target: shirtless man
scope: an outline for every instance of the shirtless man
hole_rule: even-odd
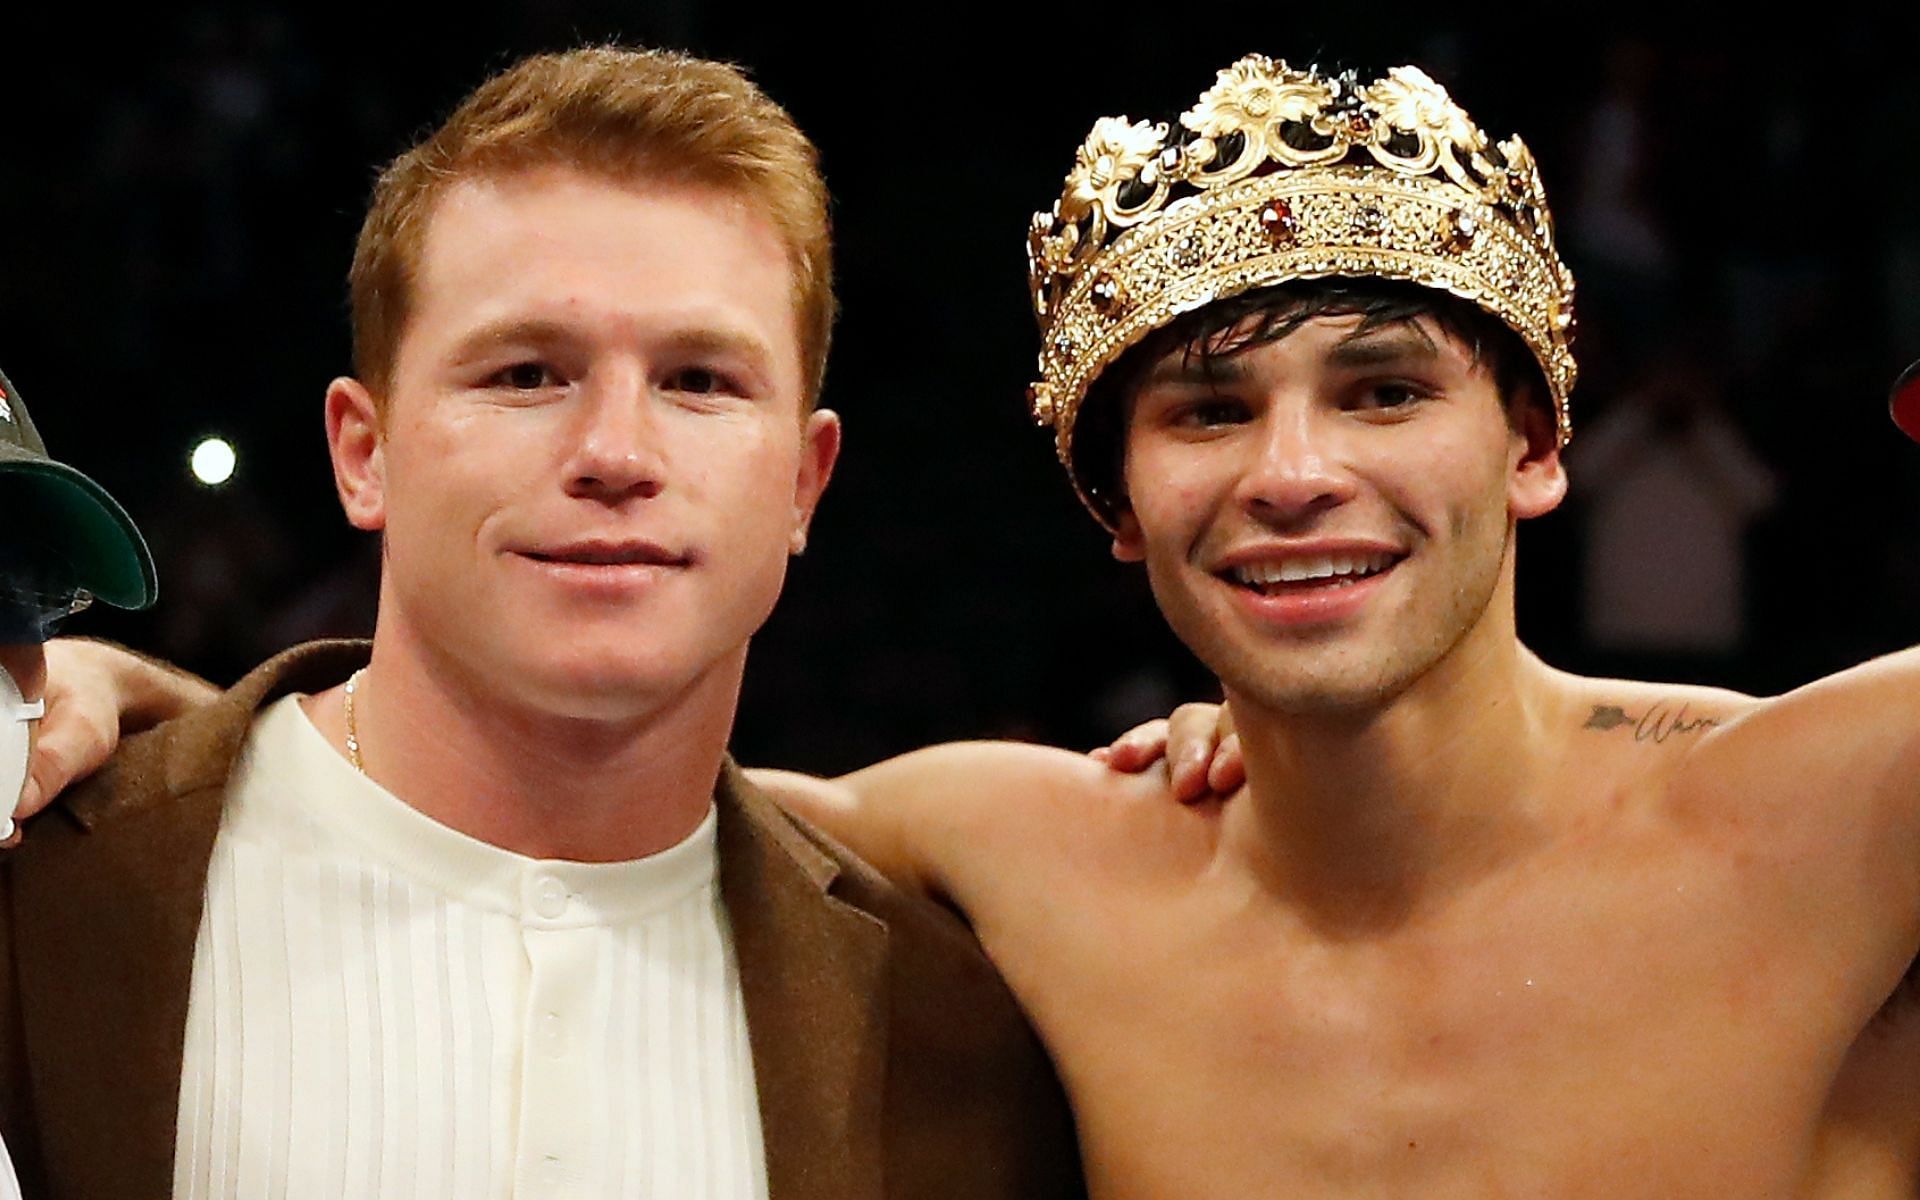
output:
[[[1101,122],[1032,240],[1044,347],[1036,400],[1079,490],[1127,560],[1141,561],[1169,623],[1222,680],[1245,752],[1248,786],[1228,803],[1182,809],[1068,756],[993,747],[939,747],[849,778],[822,819],[884,867],[959,906],[1051,1045],[1074,1103],[1097,1196],[1912,1197],[1920,1183],[1920,1006],[1900,990],[1920,942],[1920,742],[1913,717],[1920,658],[1908,651],[1766,701],[1719,690],[1576,677],[1546,666],[1516,639],[1513,611],[1515,525],[1562,500],[1571,291],[1529,157],[1518,140],[1492,146],[1425,76],[1402,69],[1364,88],[1252,58],[1234,65],[1176,126]]]
[[[789,798],[892,875],[961,909],[1047,1039],[1075,1105],[1092,1192],[1099,1197],[1913,1197],[1920,1158],[1920,1014],[1900,990],[1920,942],[1920,743],[1909,715],[1920,666],[1909,651],[1765,701],[1719,690],[1576,677],[1546,666],[1517,641],[1513,615],[1515,525],[1563,498],[1571,292],[1530,157],[1517,139],[1493,146],[1435,84],[1406,68],[1364,87],[1252,57],[1232,66],[1175,126],[1102,120],[1031,238],[1044,347],[1035,399],[1079,491],[1127,560],[1140,561],[1169,622],[1222,680],[1245,753],[1247,785],[1226,803],[1170,805],[1157,776],[1124,776],[1060,751],[993,745],[934,747],[826,784],[789,779]]]

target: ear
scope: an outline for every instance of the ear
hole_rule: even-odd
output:
[[[374,397],[360,381],[343,376],[330,383],[325,400],[325,424],[337,492],[349,522],[357,529],[375,531],[385,528],[383,430]]]
[[[1139,524],[1130,507],[1123,507],[1116,517],[1111,552],[1115,559],[1124,562],[1140,562],[1145,559],[1143,537]]]
[[[1510,444],[1508,482],[1509,510],[1515,518],[1525,519],[1543,515],[1558,507],[1566,495],[1568,483],[1562,460],[1556,416],[1548,406],[1524,397],[1518,403],[1518,411],[1513,414]]]
[[[831,410],[819,409],[810,414],[805,421],[801,458],[795,486],[792,530],[790,536],[790,552],[797,555],[804,552],[811,520],[832,473],[841,447],[842,431],[839,416]]]

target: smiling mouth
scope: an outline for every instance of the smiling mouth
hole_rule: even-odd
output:
[[[1266,595],[1274,595],[1349,587],[1391,569],[1404,556],[1387,552],[1357,554],[1305,555],[1282,560],[1243,564],[1218,573],[1229,584]]]
[[[520,551],[524,557],[538,563],[574,566],[603,566],[607,567],[640,566],[682,567],[690,565],[689,559],[650,545],[600,546],[567,547],[551,551]]]

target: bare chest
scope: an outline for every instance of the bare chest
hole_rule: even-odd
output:
[[[1547,865],[1532,878],[1461,901],[1440,917],[1385,929],[1327,928],[1201,880],[1182,891],[1117,891],[1112,880],[1061,888],[1030,926],[987,928],[989,947],[1033,1012],[1073,1094],[1094,1181],[1104,1196],[1242,1196],[1283,1187],[1291,1194],[1584,1195],[1778,1194],[1799,1168],[1858,1017],[1833,1006],[1817,948],[1782,939],[1766,918],[1766,902],[1738,868],[1676,855]]]

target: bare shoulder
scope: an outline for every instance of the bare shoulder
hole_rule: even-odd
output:
[[[1839,794],[1866,760],[1851,711],[1863,706],[1845,699],[1846,679],[1836,676],[1779,696],[1763,697],[1713,687],[1629,680],[1571,677],[1569,725],[1575,725],[1572,759],[1595,778],[1619,786],[1640,784],[1643,794],[1662,798],[1680,812],[1752,822],[1773,815],[1803,823],[1819,821],[1823,809],[1839,812],[1849,803]]]
[[[1689,717],[1706,716],[1718,722],[1706,730],[1689,773],[1698,782],[1737,792],[1756,804],[1773,800],[1812,820],[1828,814],[1854,824],[1865,821],[1883,833],[1912,834],[1920,827],[1920,807],[1912,802],[1920,782],[1920,656],[1909,650],[1838,672],[1777,696],[1728,699],[1716,707],[1710,696],[1695,701]]]
[[[1577,679],[1568,693],[1578,702],[1568,776],[1608,813],[1613,848],[1638,872],[1682,871],[1690,894],[1737,897],[1717,922],[1723,942],[1749,937],[1776,961],[1796,961],[1821,982],[1818,999],[1846,1026],[1870,1018],[1900,986],[1920,943],[1920,821],[1911,738],[1888,720],[1891,698],[1866,703],[1862,695],[1885,687],[1872,664],[1782,695],[1758,697],[1718,689],[1616,680]]]
[[[1657,804],[1700,767],[1696,764],[1719,756],[1718,746],[1766,704],[1764,700],[1734,691],[1711,687],[1561,674],[1558,681],[1563,711],[1556,717],[1566,742],[1562,777],[1610,797],[1637,795]]]
[[[1679,751],[1694,747],[1718,731],[1733,727],[1766,705],[1766,700],[1727,689],[1702,686],[1566,675],[1567,693],[1581,732],[1605,744],[1663,748]]]
[[[1756,729],[1773,701],[1721,688],[1671,683],[1563,675],[1565,712],[1560,718],[1568,740],[1564,776],[1577,788],[1587,788],[1620,811],[1636,813],[1664,825],[1674,822],[1702,829],[1729,822],[1746,823],[1767,801],[1767,788],[1759,786],[1762,769],[1750,747],[1764,743],[1765,731]]]
[[[1878,1005],[1913,960],[1920,929],[1920,745],[1911,651],[1833,675],[1776,697],[1756,697],[1715,689],[1611,680],[1578,680],[1587,748],[1579,753],[1588,778],[1611,783],[1613,796],[1631,796],[1657,838],[1675,851],[1701,851],[1699,861],[1742,878],[1755,916],[1764,911],[1785,940],[1789,927],[1806,927],[1826,947],[1851,946],[1850,965],[1868,970],[1860,993]]]

